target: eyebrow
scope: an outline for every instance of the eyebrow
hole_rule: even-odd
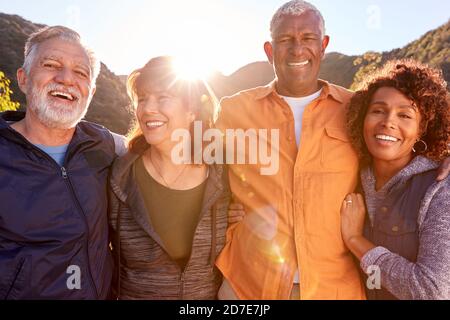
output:
[[[169,90],[160,89],[144,88],[145,89],[137,90],[138,95],[143,95],[141,96],[148,95],[159,95],[165,93],[169,93],[169,94],[171,93],[167,91]]]
[[[320,37],[320,34],[313,32],[308,32],[310,31],[303,33],[302,34],[302,35],[307,36],[313,36]],[[294,36],[290,33],[282,33],[284,34],[280,34],[275,37],[276,38],[286,37],[290,37]]]
[[[399,108],[410,109],[414,109],[412,110],[416,111],[419,109],[416,106],[412,105],[400,105]],[[377,101],[373,102],[369,105],[373,105],[377,104],[387,106],[388,104],[384,101]]]
[[[318,36],[319,38],[320,34],[320,33],[311,32],[307,32],[303,34],[306,36]]]
[[[57,56],[52,55],[50,56],[43,56],[41,59],[41,61],[48,60],[53,60],[59,62],[61,59],[62,61],[62,58]]]
[[[62,60],[65,60],[60,56],[53,55],[49,55],[41,58],[41,63],[46,60],[50,60],[55,61],[59,63],[61,63]],[[75,60],[75,67],[82,68],[82,69],[90,74],[91,73],[91,69],[90,66],[85,65],[85,63]]]

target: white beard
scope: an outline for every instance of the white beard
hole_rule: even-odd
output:
[[[30,96],[28,100],[28,108],[32,110],[40,121],[46,126],[53,129],[71,129],[75,127],[86,114],[92,97],[92,94],[86,99],[81,98],[80,92],[76,89],[55,84],[50,84],[41,90],[38,89],[34,86],[30,86],[28,92],[30,92]],[[48,99],[48,92],[52,91],[57,90],[68,92],[77,98],[73,106],[69,107],[62,105]]]

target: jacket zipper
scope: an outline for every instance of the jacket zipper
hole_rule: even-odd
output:
[[[180,291],[180,299],[183,300],[184,294],[184,285],[186,273],[190,264],[192,258],[194,247],[195,239],[195,235],[200,224],[202,219],[200,219],[196,227],[194,235],[191,246],[191,250],[189,258],[184,269],[183,269],[181,274],[180,277],[181,286]]]
[[[181,285],[180,292],[180,299],[183,300],[184,292],[184,287],[185,275],[187,268],[187,264],[185,268],[182,272],[180,278]]]
[[[88,223],[86,215],[77,198],[75,194],[75,192],[66,169],[63,165],[61,169],[62,176],[70,190],[72,197],[82,215],[83,215],[83,219],[87,232],[88,236],[90,232]],[[95,292],[95,296],[98,300],[98,291],[94,281],[92,277],[92,272],[90,264],[89,253],[89,240],[87,235],[85,238],[85,253],[87,258],[87,262],[89,274],[88,278],[91,285],[94,288]]]
[[[184,292],[184,284],[186,273],[190,264],[192,258],[195,240],[195,235],[197,232],[197,231],[202,219],[203,219],[204,215],[203,214],[196,227],[194,235],[191,246],[191,250],[189,258],[187,263],[180,276],[181,287],[180,290],[180,299],[183,300]],[[214,212],[211,212],[211,216],[213,213]],[[211,237],[213,236],[211,233]],[[212,207],[211,210],[213,210]]]
[[[191,247],[191,250],[190,255],[188,261],[180,276],[181,287],[180,290],[180,299],[183,300],[184,294],[184,285],[186,273],[190,264],[193,252],[193,248],[195,240],[195,235],[194,235]],[[197,232],[198,225],[197,227],[195,232]]]

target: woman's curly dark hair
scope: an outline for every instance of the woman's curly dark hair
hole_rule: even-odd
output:
[[[429,147],[422,155],[436,161],[441,161],[449,154],[450,132],[450,121],[449,98],[447,91],[447,85],[440,71],[429,67],[413,60],[395,60],[387,62],[385,66],[376,71],[365,80],[350,101],[347,116],[347,127],[349,131],[351,141],[358,154],[363,165],[370,164],[372,158],[364,141],[363,128],[366,115],[372,99],[376,91],[383,87],[389,87],[397,89],[407,97],[412,100],[422,117],[420,127],[422,139]]]

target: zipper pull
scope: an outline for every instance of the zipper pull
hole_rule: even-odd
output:
[[[67,171],[66,171],[65,167],[61,167],[61,170],[63,179],[67,179],[68,177]]]

